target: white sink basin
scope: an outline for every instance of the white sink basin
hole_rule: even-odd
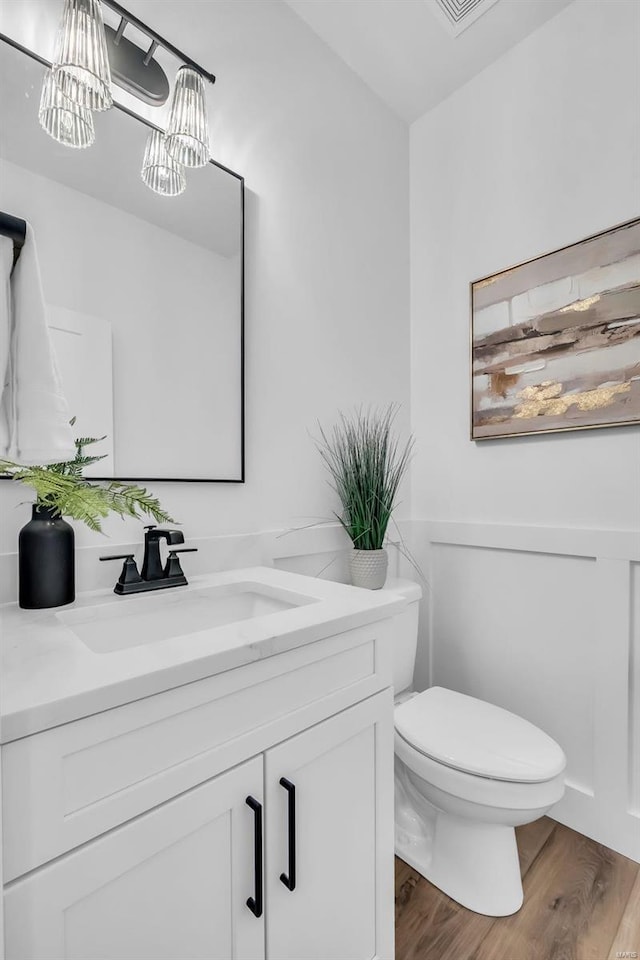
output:
[[[105,654],[184,636],[188,642],[188,635],[255,618],[261,618],[318,601],[314,598],[261,583],[248,581],[216,586],[181,588],[171,588],[164,592],[155,592],[95,605],[56,614],[56,618],[67,627],[94,653]]]

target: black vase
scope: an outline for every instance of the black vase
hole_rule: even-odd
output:
[[[39,609],[59,606],[73,602],[75,593],[74,530],[62,517],[54,516],[52,508],[33,504],[32,517],[19,533],[19,607],[27,609]]]

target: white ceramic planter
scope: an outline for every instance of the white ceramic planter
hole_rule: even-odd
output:
[[[373,590],[380,589],[384,586],[387,574],[388,560],[386,549],[370,550],[353,549],[350,559],[351,582],[355,586]]]

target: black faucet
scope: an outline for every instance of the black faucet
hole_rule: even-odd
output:
[[[166,574],[160,558],[160,540],[165,539],[168,545],[184,544],[184,536],[182,531],[174,529],[164,529],[158,528],[154,525],[145,526],[144,545],[144,555],[141,573],[142,579],[148,582],[160,579]]]
[[[181,530],[156,528],[155,524],[145,527],[144,556],[142,569],[139,573],[133,554],[106,556],[99,557],[101,561],[121,559],[124,561],[120,577],[114,588],[115,593],[122,595],[183,585],[188,583],[180,564],[178,553],[197,552],[197,548],[186,548],[176,549],[175,545],[184,543],[184,536]],[[168,543],[169,555],[166,563],[163,567],[160,556],[160,542],[163,538]]]

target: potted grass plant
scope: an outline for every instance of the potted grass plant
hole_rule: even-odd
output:
[[[139,518],[144,514],[159,522],[174,522],[158,501],[145,488],[115,480],[92,482],[83,476],[84,467],[102,460],[103,456],[85,454],[84,448],[106,438],[83,437],[76,440],[76,454],[73,460],[41,466],[27,466],[0,458],[0,474],[32,488],[35,493],[31,519],[21,530],[19,536],[19,606],[28,609],[39,609],[64,605],[75,600],[74,529],[63,517],[81,521],[94,531],[101,532],[101,521],[112,513]]]
[[[358,411],[350,417],[340,412],[338,423],[327,433],[321,426],[317,447],[328,469],[332,485],[340,498],[341,512],[334,514],[351,539],[354,548],[350,558],[352,585],[373,589],[381,589],[386,581],[388,558],[384,545],[388,527],[396,502],[400,484],[407,470],[413,447],[413,437],[402,445],[394,430],[398,407],[393,404],[381,411]]]

